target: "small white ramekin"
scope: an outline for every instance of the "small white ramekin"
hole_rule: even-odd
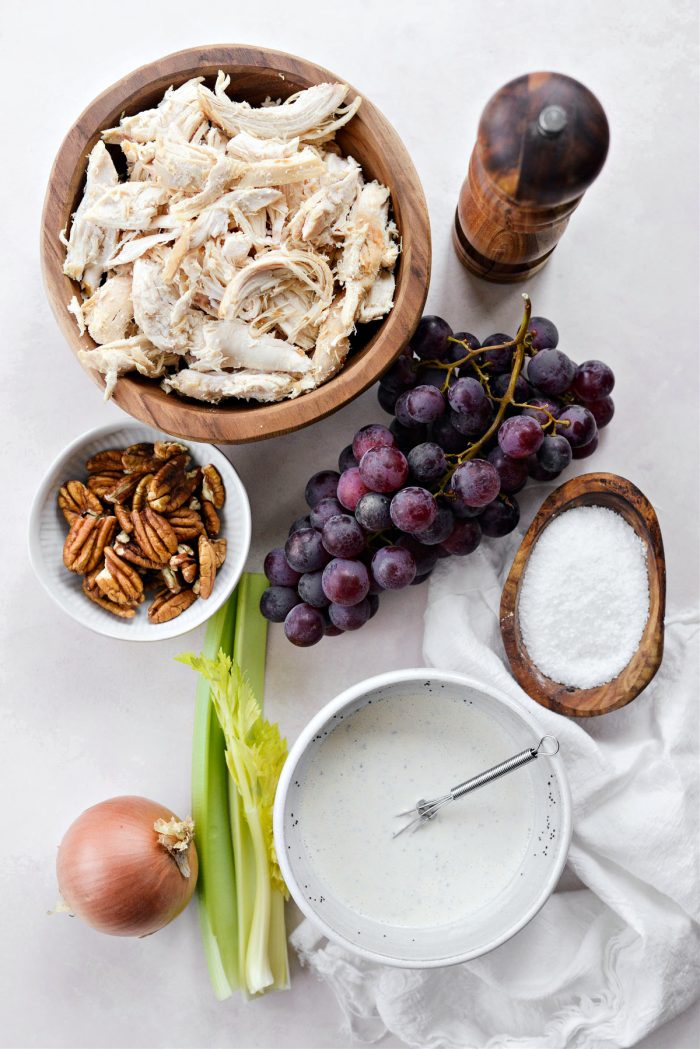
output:
[[[397,927],[375,921],[348,909],[316,875],[305,851],[303,836],[303,805],[299,805],[305,765],[341,713],[345,718],[372,700],[425,690],[426,702],[438,703],[442,695],[468,696],[473,705],[497,720],[514,747],[504,758],[538,742],[545,733],[528,711],[497,689],[468,677],[425,667],[392,672],[360,682],[329,702],[307,725],[291,749],[278,784],[274,810],[275,845],[283,877],[297,905],[327,937],[366,959],[403,968],[431,968],[460,963],[487,953],[514,936],[537,914],[554,890],[565,864],[572,833],[571,801],[561,755],[556,758],[539,757],[513,775],[531,776],[533,805],[531,841],[519,870],[498,899],[452,924],[426,928]],[[368,856],[367,877],[373,876]]]
[[[55,459],[40,485],[33,502],[29,524],[29,554],[35,573],[49,595],[62,610],[82,625],[104,636],[130,641],[155,641],[176,637],[202,624],[221,607],[236,586],[244,569],[251,542],[251,517],[248,496],[230,461],[213,445],[192,443],[189,447],[194,461],[201,466],[212,463],[222,476],[226,491],[225,505],[220,512],[222,537],[227,538],[227,558],[217,574],[213,591],[208,600],[199,599],[175,619],[159,624],[149,623],[144,602],[133,619],[121,619],[102,609],[82,594],[82,576],[67,570],[63,564],[62,551],[68,528],[62,513],[57,506],[57,492],[66,480],[86,478],[85,461],[98,452],[112,447],[123,448],[135,443],[174,439],[168,435],[141,424],[125,423],[121,425],[112,424],[88,431],[77,438]]]

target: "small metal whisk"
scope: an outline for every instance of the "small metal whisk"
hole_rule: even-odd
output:
[[[528,748],[495,766],[450,789],[448,793],[430,800],[420,799],[414,807],[397,814],[397,818],[412,815],[412,819],[391,836],[395,838],[412,827],[414,831],[429,820],[433,819],[443,806],[525,765],[539,756],[553,757],[559,750],[559,742],[554,736],[543,736],[537,746]]]

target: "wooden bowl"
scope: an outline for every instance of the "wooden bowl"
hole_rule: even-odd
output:
[[[112,399],[133,417],[181,438],[220,443],[242,443],[290,432],[331,414],[368,388],[392,363],[414,331],[425,304],[430,274],[431,248],[427,207],[418,175],[406,150],[393,128],[373,104],[364,98],[358,113],[336,136],[342,152],[353,155],[362,166],[367,180],[377,179],[390,189],[393,214],[403,244],[396,270],[395,307],[383,321],[359,326],[346,366],[326,384],[293,400],[267,405],[247,405],[242,402],[214,406],[163,392],[157,381],[130,375],[119,380]],[[118,123],[122,114],[129,115],[156,105],[171,84],[176,86],[195,76],[204,76],[211,87],[220,68],[231,76],[234,98],[259,105],[267,96],[283,98],[320,82],[344,82],[342,77],[301,58],[264,48],[236,45],[216,45],[180,51],[138,68],[100,94],[79,117],[63,141],[51,171],[42,215],[41,254],[45,287],[56,319],[73,352],[96,346],[87,333],[80,337],[74,319],[65,308],[74,294],[80,299],[80,286],[63,274],[64,251],[58,233],[69,225],[82,191],[87,157],[103,130]],[[103,387],[105,380],[90,368],[88,373]],[[350,100],[359,93],[351,86]]]
[[[666,576],[663,544],[657,516],[651,504],[639,489],[623,477],[609,473],[590,473],[573,478],[551,493],[543,503],[523,539],[503,589],[500,607],[500,625],[502,638],[513,674],[525,692],[543,706],[565,715],[585,717],[603,714],[622,707],[637,697],[654,677],[661,663],[663,653]],[[638,649],[628,664],[613,681],[593,688],[580,689],[555,682],[545,676],[531,660],[521,634],[518,613],[521,584],[531,552],[544,528],[559,514],[575,506],[601,505],[619,513],[636,532],[646,547],[649,588],[649,614]]]

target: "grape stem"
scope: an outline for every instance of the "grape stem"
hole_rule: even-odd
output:
[[[514,393],[517,381],[523,366],[526,350],[529,346],[532,337],[529,331],[529,324],[532,306],[528,293],[523,293],[524,307],[523,317],[515,338],[499,347],[486,347],[472,351],[464,358],[464,362],[456,362],[452,365],[438,365],[441,367],[452,368],[490,350],[515,345],[515,353],[509,383],[504,395],[498,399],[499,405],[495,418],[485,433],[463,452],[454,454],[455,462],[442,478],[437,495],[445,494],[445,490],[458,466],[476,456],[498,430],[508,405],[514,402]]]

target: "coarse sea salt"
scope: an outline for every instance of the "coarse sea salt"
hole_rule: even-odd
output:
[[[580,506],[562,513],[546,527],[532,550],[523,579],[519,600],[519,621],[523,640],[531,659],[547,677],[559,683],[580,688],[594,687],[613,680],[629,662],[639,645],[649,613],[649,590],[645,546],[632,527],[616,512],[600,506]]]

